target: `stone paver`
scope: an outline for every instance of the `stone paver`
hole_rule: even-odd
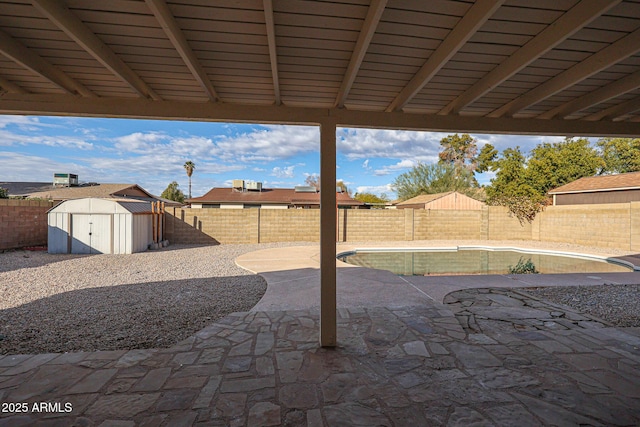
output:
[[[601,321],[530,298],[520,290],[496,289],[465,289],[448,294],[444,305],[434,302],[411,306],[340,308],[338,322],[339,345],[334,349],[322,349],[317,344],[318,310],[234,313],[169,349],[140,350],[52,355],[11,355],[0,358],[0,402],[26,404],[27,411],[7,410],[0,413],[0,426],[49,425],[128,426],[133,425],[189,426],[265,426],[278,425],[323,426],[488,425],[511,426],[568,425],[640,425],[640,330],[613,328]],[[51,404],[38,413],[32,410],[43,402]]]

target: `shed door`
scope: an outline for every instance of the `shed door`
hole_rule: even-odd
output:
[[[111,215],[105,214],[72,214],[72,236],[71,253],[78,254],[91,254],[100,253],[111,254],[111,249],[112,230],[111,223]]]

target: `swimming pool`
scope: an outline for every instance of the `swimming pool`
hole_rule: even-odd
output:
[[[530,251],[514,248],[455,247],[449,248],[415,249],[364,249],[339,254],[338,259],[349,264],[378,269],[387,270],[399,275],[469,275],[510,274],[509,267],[517,265],[519,261],[525,262],[530,259],[540,274],[580,273],[628,272],[633,271],[633,265],[621,260],[609,259],[586,255],[540,251]]]

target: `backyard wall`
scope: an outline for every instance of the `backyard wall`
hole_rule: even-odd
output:
[[[30,246],[41,246],[47,244],[47,211],[55,205],[51,202],[8,199],[0,199],[0,251]]]
[[[528,240],[560,242],[608,247],[640,251],[640,202],[598,205],[549,206],[531,222],[522,224],[503,207],[487,207],[477,211],[407,209],[399,210],[339,210],[337,240],[354,242],[365,241],[456,240]],[[173,243],[244,243],[302,241],[319,242],[319,210],[280,210],[244,209],[232,210],[210,209],[168,209],[166,236]]]

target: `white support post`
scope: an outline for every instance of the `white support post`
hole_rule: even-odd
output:
[[[336,208],[336,121],[328,120],[320,123],[320,256],[321,297],[320,318],[320,346],[325,347],[333,347],[337,346],[336,291],[336,223],[337,219]]]

